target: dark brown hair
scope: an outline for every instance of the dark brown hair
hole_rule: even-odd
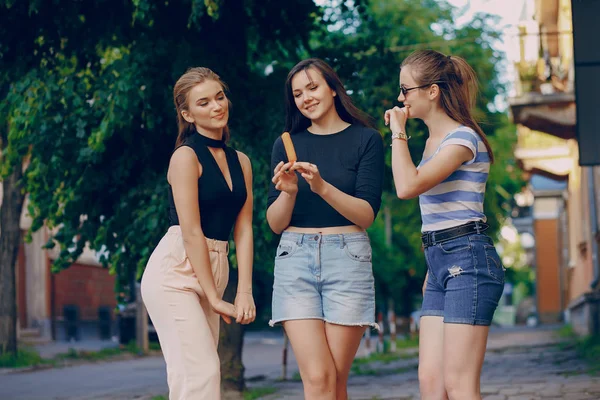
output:
[[[469,127],[479,134],[488,151],[490,162],[494,161],[492,149],[487,137],[476,121],[473,115],[478,89],[478,83],[476,75],[473,69],[463,58],[455,56],[448,56],[433,50],[420,50],[412,53],[402,62],[401,67],[410,66],[412,75],[418,86],[436,83],[440,89],[440,105],[449,117],[465,126]]]
[[[339,77],[331,67],[323,60],[316,58],[310,58],[302,61],[295,65],[290,71],[287,77],[285,85],[285,105],[286,113],[284,130],[293,133],[304,130],[311,125],[311,121],[301,113],[295,103],[291,82],[294,76],[299,72],[314,68],[322,74],[328,86],[337,94],[334,98],[335,107],[341,119],[348,123],[360,125],[373,128],[372,118],[354,105],[344,86]]]
[[[173,90],[173,98],[177,113],[178,130],[178,134],[175,147],[179,147],[184,142],[187,137],[196,132],[194,124],[187,122],[182,115],[182,111],[188,110],[189,93],[194,87],[208,80],[212,80],[220,84],[225,92],[228,86],[222,81],[218,75],[208,68],[204,67],[195,67],[187,70],[177,81]],[[230,136],[229,127],[225,126],[223,132],[223,139],[226,143]],[[231,104],[228,99],[229,106]]]

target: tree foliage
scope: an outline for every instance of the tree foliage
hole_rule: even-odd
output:
[[[287,71],[300,59],[312,55],[327,59],[338,72],[358,105],[376,118],[388,144],[389,138],[381,117],[385,109],[392,107],[398,95],[398,65],[406,55],[417,48],[432,48],[465,57],[477,71],[482,86],[477,110],[496,152],[498,163],[492,168],[485,205],[493,232],[497,231],[507,205],[519,185],[511,156],[514,132],[505,115],[488,106],[504,91],[497,73],[503,56],[490,46],[499,36],[492,16],[476,15],[471,23],[457,28],[453,21],[455,11],[445,3],[432,0],[414,1],[403,0],[330,2],[319,8],[312,0],[174,0],[163,2],[148,0],[115,1],[5,0],[0,2],[0,128],[2,135],[2,177],[8,176],[13,168],[27,164],[19,187],[28,194],[34,231],[45,224],[53,230],[46,247],[60,246],[53,268],[56,272],[71,265],[86,245],[100,253],[102,263],[119,277],[117,291],[135,275],[139,277],[150,254],[167,227],[166,167],[176,138],[176,121],[172,98],[173,83],[189,67],[201,65],[212,68],[230,85],[232,145],[249,155],[253,165],[255,200],[255,296],[262,321],[269,319],[275,237],[266,223],[266,195],[271,176],[269,161],[272,143],[283,127],[283,87]],[[420,289],[426,265],[420,248],[420,218],[417,200],[402,201],[395,198],[391,172],[388,167],[383,205],[390,210],[392,245],[388,247],[384,211],[371,229],[379,305],[394,298],[398,312],[409,314]],[[409,127],[412,159],[418,163],[427,137],[423,125],[411,120]]]
[[[399,66],[404,58],[415,50],[429,48],[465,58],[477,72],[480,85],[480,95],[477,100],[476,116],[490,140],[498,161],[492,167],[487,187],[485,206],[492,237],[496,234],[510,207],[512,196],[521,185],[512,155],[516,134],[505,113],[496,111],[493,105],[497,96],[506,95],[499,75],[504,56],[493,48],[493,42],[500,38],[496,17],[479,13],[466,25],[457,27],[454,21],[457,11],[444,2],[431,0],[417,2],[406,0],[390,1],[360,1],[345,7],[337,7],[324,14],[320,30],[313,33],[311,40],[315,54],[329,61],[339,73],[358,105],[374,117],[385,140],[389,144],[389,129],[383,125],[383,111],[396,105],[399,92]],[[390,299],[394,300],[396,311],[406,315],[417,307],[422,283],[426,270],[420,239],[421,222],[417,200],[400,200],[396,197],[391,172],[391,153],[388,147],[386,180],[383,211],[387,206],[391,213],[392,246],[386,244],[388,239],[385,230],[385,212],[381,212],[370,232],[373,244],[375,273],[379,308],[385,309]],[[425,124],[410,119],[407,129],[412,138],[409,143],[413,162],[419,163],[427,136]],[[339,3],[331,0],[330,5]]]
[[[54,230],[47,247],[58,244],[61,249],[54,266],[55,271],[68,267],[82,251],[86,243],[101,254],[101,261],[115,272],[129,271],[134,268],[140,273],[166,225],[166,168],[176,133],[175,118],[171,92],[174,82],[188,67],[202,65],[212,68],[229,84],[233,108],[231,120],[233,145],[248,153],[254,163],[257,196],[256,221],[264,221],[264,192],[268,178],[266,155],[281,119],[266,111],[278,107],[281,76],[266,77],[264,73],[265,60],[295,60],[299,57],[289,49],[301,48],[308,37],[317,8],[310,0],[290,2],[282,8],[278,2],[222,0],[156,2],[141,0],[118,2],[113,1],[71,2],[54,0],[48,2],[2,1],[2,71],[11,70],[2,81],[3,115],[9,122],[8,139],[3,150],[4,174],[27,156],[30,162],[21,185],[30,197],[29,209],[35,231],[45,223]],[[271,237],[258,223],[258,255],[263,246],[260,237]],[[266,108],[256,109],[255,104],[263,104]]]

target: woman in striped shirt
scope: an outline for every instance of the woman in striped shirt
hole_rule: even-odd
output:
[[[477,79],[473,70],[464,59],[454,56],[447,56],[432,50],[422,50],[412,54],[403,61],[400,72],[400,93],[397,101],[404,103],[404,108],[395,107],[385,112],[384,118],[392,133],[392,165],[394,181],[398,197],[404,199],[419,196],[422,219],[422,239],[428,270],[424,286],[424,297],[420,321],[419,376],[422,399],[481,399],[480,378],[490,324],[504,287],[504,269],[491,239],[483,233],[487,228],[483,207],[485,186],[493,156],[489,142],[472,115],[477,89]],[[426,124],[429,134],[421,162],[416,167],[411,160],[405,126],[407,118],[419,118]]]

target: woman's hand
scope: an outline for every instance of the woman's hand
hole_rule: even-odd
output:
[[[235,307],[237,314],[236,322],[243,324],[248,324],[254,321],[256,316],[256,309],[252,294],[247,292],[238,292],[234,301]]]
[[[313,192],[322,196],[323,192],[326,187],[326,183],[323,179],[320,174],[317,166],[313,164],[306,162],[295,162],[291,169],[292,171],[296,171],[300,172],[302,177],[306,180],[310,187]]]
[[[274,175],[272,181],[275,185],[275,189],[285,192],[290,195],[295,195],[298,190],[298,178],[295,173],[290,169],[294,166],[294,162],[283,163],[283,160],[274,168]]]
[[[384,121],[386,126],[390,125],[390,130],[394,133],[403,132],[401,133],[406,133],[405,128],[406,122],[409,117],[409,108],[405,107],[401,108],[396,106],[392,109],[387,110],[384,115]]]
[[[231,324],[231,317],[235,318],[237,317],[236,308],[233,304],[227,302],[221,299],[218,299],[213,302],[210,302],[211,307],[215,313],[219,314],[227,324]]]

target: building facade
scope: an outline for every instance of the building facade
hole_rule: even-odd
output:
[[[535,239],[533,263],[536,274],[536,305],[539,321],[543,323],[566,321],[572,323],[576,331],[582,334],[600,333],[600,290],[598,286],[599,265],[596,248],[599,240],[597,229],[600,222],[597,211],[600,206],[600,167],[580,167],[579,162],[579,149],[576,137],[576,107],[571,0],[537,0],[524,2],[519,32],[520,59],[516,64],[516,95],[510,99],[511,115],[518,128],[518,141],[515,157],[529,182],[526,191],[529,202],[520,206],[531,208],[530,223],[521,224],[521,231],[531,231]]]

